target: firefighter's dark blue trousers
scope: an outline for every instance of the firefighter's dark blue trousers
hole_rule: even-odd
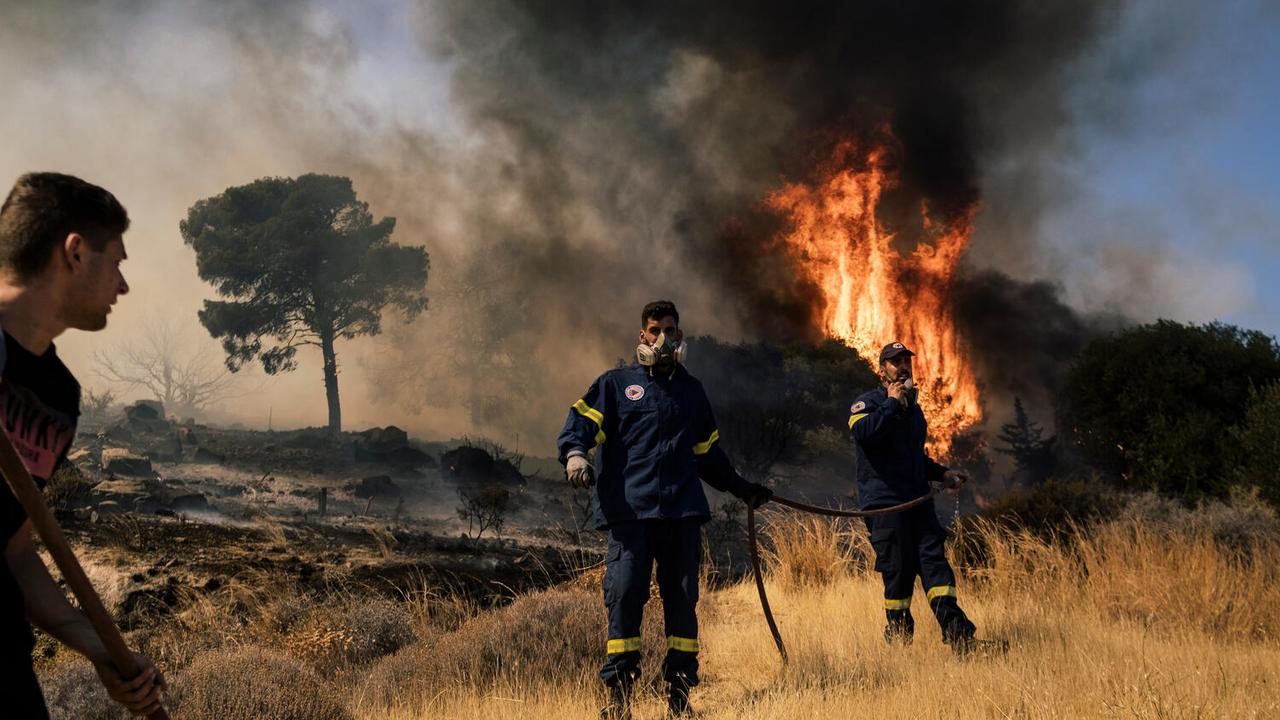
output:
[[[663,606],[667,650],[663,668],[664,678],[668,683],[690,687],[698,684],[698,639],[696,609],[701,553],[701,518],[685,518],[672,520],[643,520],[611,524],[603,588],[608,617],[607,659],[601,671],[601,677],[606,684],[629,686],[639,677],[641,654],[641,627],[643,608],[649,596],[650,578],[656,561],[658,587]]]
[[[887,620],[886,639],[910,640],[914,630],[914,622],[910,609],[915,578],[919,576],[927,599],[941,628],[944,642],[972,639],[975,628],[958,604],[954,573],[946,558],[944,545],[947,534],[937,519],[934,504],[931,500],[921,505],[898,513],[866,518],[871,543],[876,556],[875,569],[881,573],[884,583],[884,602]]]

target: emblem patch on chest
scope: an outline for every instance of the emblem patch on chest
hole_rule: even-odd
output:
[[[645,393],[644,388],[639,385],[635,385],[633,384],[624,389],[624,393],[627,398],[632,401],[638,401],[644,397]]]

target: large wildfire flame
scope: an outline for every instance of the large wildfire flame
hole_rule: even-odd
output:
[[[922,229],[932,239],[904,257],[894,246],[894,233],[877,221],[877,205],[883,193],[897,181],[887,162],[888,150],[880,146],[867,151],[851,141],[840,142],[828,163],[822,168],[821,179],[811,184],[791,183],[768,195],[764,203],[789,223],[777,239],[802,276],[819,289],[821,299],[813,314],[826,334],[844,341],[875,365],[882,345],[899,340],[916,352],[915,375],[920,388],[920,403],[930,423],[929,451],[937,457],[948,454],[953,436],[980,421],[982,413],[972,368],[957,336],[947,298],[951,278],[969,242],[972,226],[969,217],[945,227],[931,221],[925,208],[921,209]]]

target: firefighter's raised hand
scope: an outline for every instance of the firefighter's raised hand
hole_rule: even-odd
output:
[[[957,491],[966,483],[971,479],[969,473],[963,470],[951,469],[953,470],[947,470],[943,476],[942,485],[942,489]]]
[[[904,399],[906,394],[905,379],[901,380],[896,380],[889,383],[886,388],[888,396],[896,400],[900,403],[905,403]]]
[[[566,475],[571,485],[576,488],[587,488],[595,485],[594,471],[586,456],[581,451],[569,454],[566,463]]]

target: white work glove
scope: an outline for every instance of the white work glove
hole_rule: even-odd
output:
[[[566,463],[566,475],[573,488],[587,488],[595,485],[594,471],[584,452],[580,450],[575,450],[569,452]]]
[[[941,485],[944,490],[952,490],[957,491],[966,483],[971,479],[969,473],[963,470],[953,470],[945,471]]]

